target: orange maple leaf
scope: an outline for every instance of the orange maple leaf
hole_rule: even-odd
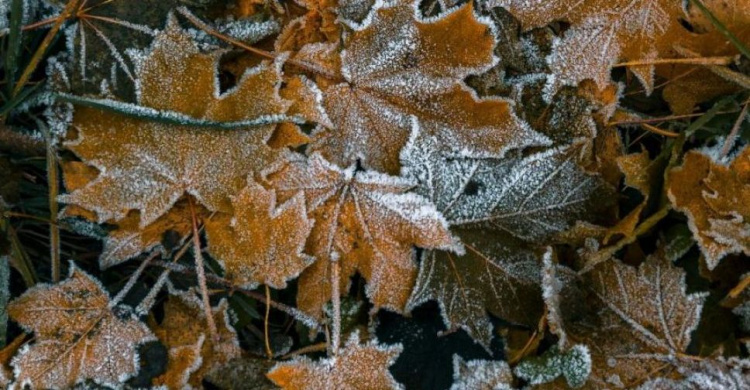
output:
[[[426,198],[405,193],[413,184],[406,180],[373,172],[356,172],[354,165],[344,170],[330,163],[317,153],[308,160],[301,158],[289,161],[266,174],[266,178],[281,200],[289,199],[301,191],[305,194],[308,210],[315,223],[307,242],[307,251],[316,257],[316,261],[302,273],[299,283],[298,305],[302,309],[319,318],[323,306],[331,297],[330,261],[338,259],[341,267],[341,277],[338,294],[346,292],[349,276],[359,271],[368,282],[367,293],[376,308],[384,307],[402,312],[410,293],[416,276],[414,247],[454,249],[454,239],[448,230],[446,222]]]
[[[750,147],[746,147],[727,165],[716,159],[714,150],[714,156],[696,151],[691,151],[686,154],[682,166],[671,170],[668,176],[667,187],[669,197],[676,209],[685,213],[689,219],[688,225],[700,247],[704,255],[709,269],[714,269],[725,255],[733,253],[744,253],[750,256],[750,189]]]
[[[28,385],[34,388],[68,388],[87,379],[106,386],[117,386],[135,374],[138,369],[137,345],[155,339],[152,333],[124,306],[110,307],[110,297],[96,280],[71,264],[70,277],[57,285],[38,285],[10,303],[7,308],[9,316],[24,328],[35,333],[35,342],[24,347],[12,361],[16,374],[16,381],[23,386]]]
[[[222,364],[241,356],[241,351],[235,330],[230,324],[227,300],[222,300],[212,311],[217,328],[218,341],[213,340],[206,332],[206,316],[201,302],[192,290],[182,292],[170,291],[170,296],[165,305],[165,311],[164,318],[160,324],[151,323],[151,327],[158,338],[169,350],[169,357],[166,372],[153,380],[155,385],[164,385],[171,389],[185,388],[188,384],[196,388],[200,388],[203,377]]]
[[[187,125],[177,125],[139,119],[88,107],[77,107],[71,127],[75,132],[75,137],[64,144],[85,162],[97,168],[100,174],[86,186],[60,197],[61,202],[77,205],[96,213],[99,222],[122,219],[130,210],[138,210],[140,214],[139,228],[143,228],[167,212],[187,192],[210,210],[230,211],[229,196],[243,187],[248,174],[260,169],[275,159],[278,153],[266,145],[274,125],[223,130]],[[235,88],[222,95],[216,90],[216,55],[202,54],[188,34],[171,17],[167,28],[157,36],[149,54],[143,58],[138,71],[138,102],[142,107],[181,114],[190,118],[215,122],[234,122],[283,113],[288,105],[278,95],[277,84],[280,79],[277,68],[265,63],[246,72]]]
[[[385,347],[372,342],[360,346],[357,331],[350,337],[345,347],[334,357],[315,362],[304,357],[277,364],[267,375],[275,384],[286,390],[352,389],[368,389],[375,390],[401,388],[392,376],[388,370],[402,350],[401,346],[391,346]]]
[[[331,69],[340,75],[323,85],[324,106],[334,127],[317,132],[311,145],[311,150],[320,152],[329,160],[342,166],[350,165],[359,159],[365,166],[390,173],[399,172],[399,152],[409,139],[414,116],[424,131],[439,137],[444,147],[456,153],[500,157],[509,149],[547,143],[547,139],[534,131],[515,116],[508,102],[500,99],[478,99],[462,81],[468,74],[484,72],[495,64],[493,49],[496,42],[490,26],[477,19],[471,3],[431,19],[421,19],[413,1],[402,0],[389,5],[379,3],[365,25],[355,30],[343,43],[344,50],[338,60],[330,58],[340,56],[325,45],[316,45],[307,50],[302,48],[303,58],[314,58],[318,52],[328,66],[334,66],[340,61],[340,69]]]
[[[295,277],[312,262],[312,258],[302,253],[307,238],[313,225],[313,221],[307,219],[303,194],[299,193],[283,204],[277,207],[274,193],[252,181],[232,201],[234,212],[233,216],[223,215],[207,220],[206,227],[210,253],[221,263],[225,271],[225,277],[237,284],[250,288],[263,284],[279,289],[285,288],[287,280]]]

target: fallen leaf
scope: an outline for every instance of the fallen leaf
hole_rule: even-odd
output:
[[[301,192],[294,196],[283,204],[277,206],[274,192],[266,190],[254,181],[250,181],[247,186],[232,199],[234,214],[219,216],[206,220],[205,225],[209,251],[224,269],[224,277],[236,284],[248,288],[254,288],[262,284],[278,289],[285,289],[287,280],[297,277],[314,259],[302,253],[307,238],[313,226],[313,221],[307,218],[304,198]]]
[[[415,251],[413,247],[450,249],[454,247],[454,239],[448,230],[445,220],[424,197],[406,193],[413,184],[404,179],[373,172],[356,171],[354,166],[342,169],[330,163],[318,154],[313,154],[309,159],[297,158],[266,172],[266,180],[276,192],[279,201],[286,201],[302,191],[305,197],[308,213],[315,223],[307,242],[307,253],[315,256],[315,262],[301,274],[299,282],[298,307],[319,318],[322,308],[331,297],[331,261],[336,260],[341,268],[338,294],[344,294],[348,289],[349,277],[358,271],[367,281],[366,293],[376,309],[383,307],[399,312],[403,310],[414,283],[416,275]]]
[[[137,346],[142,343],[156,339],[148,328],[125,306],[110,307],[110,298],[98,281],[71,264],[69,277],[57,285],[37,285],[10,303],[7,308],[9,316],[26,330],[35,334],[35,341],[24,346],[12,361],[17,383],[24,387],[56,389],[71,387],[88,379],[104,386],[117,386],[137,373],[138,367]]]
[[[315,362],[305,357],[296,358],[288,362],[277,363],[267,375],[276,385],[286,390],[352,389],[370,389],[374,390],[403,388],[395,380],[389,372],[388,367],[392,365],[401,351],[401,346],[382,346],[373,341],[366,344],[359,344],[359,337],[355,331],[351,336],[342,350],[335,356]]]
[[[668,175],[667,188],[669,198],[676,209],[686,214],[689,220],[688,226],[705,257],[709,270],[713,270],[725,255],[735,253],[743,253],[750,255],[750,193],[750,148],[746,147],[728,162],[717,156],[722,145],[713,149],[705,151],[691,151],[685,154],[683,165],[671,170]]]
[[[344,40],[339,80],[323,88],[325,108],[335,127],[317,132],[311,148],[336,164],[347,166],[359,160],[367,167],[390,173],[399,172],[399,151],[408,141],[414,116],[424,132],[437,136],[442,146],[456,153],[488,157],[500,157],[510,149],[549,143],[545,137],[535,132],[515,116],[509,103],[501,99],[478,99],[462,81],[468,74],[484,72],[494,65],[493,49],[496,42],[491,28],[475,15],[471,3],[433,18],[422,20],[411,0],[401,0],[388,5],[379,2],[366,22]]]
[[[153,380],[155,385],[164,385],[171,389],[185,388],[188,384],[194,388],[201,388],[202,379],[214,369],[241,355],[241,351],[235,330],[230,323],[227,300],[222,300],[217,307],[211,308],[217,328],[218,341],[214,341],[206,332],[207,326],[206,318],[203,306],[193,290],[179,292],[170,290],[170,296],[164,306],[164,317],[160,324],[150,323],[151,328],[158,338],[169,350],[169,357],[166,372]]]
[[[428,300],[438,301],[448,328],[462,327],[487,349],[493,334],[487,311],[508,321],[532,326],[537,323],[542,309],[540,285],[541,277],[540,262],[534,246],[567,229],[578,219],[590,218],[598,207],[607,206],[600,199],[611,192],[599,178],[585,173],[577,166],[569,150],[554,149],[524,157],[508,158],[500,160],[460,158],[451,158],[442,154],[435,138],[427,134],[415,135],[402,154],[404,176],[413,178],[418,184],[416,192],[430,199],[445,216],[453,232],[461,239],[465,251],[459,254],[442,251],[426,251],[421,263],[419,275],[408,305],[411,309]]]
[[[96,213],[99,222],[123,219],[130,210],[140,211],[139,227],[144,228],[166,213],[187,192],[211,211],[230,211],[229,196],[242,188],[248,175],[275,160],[275,152],[265,144],[274,126],[225,130],[169,124],[139,119],[94,108],[81,106],[76,108],[72,124],[78,137],[64,144],[85,162],[98,169],[99,175],[86,186],[59,197],[61,202],[79,206]],[[217,55],[202,54],[184,30],[171,18],[165,31],[158,35],[150,52],[142,58],[138,71],[139,105],[151,109],[175,112],[194,118],[215,121],[238,121],[283,113],[286,107],[276,92],[279,75],[273,66],[264,64],[248,71],[235,88],[222,95],[218,93],[215,78]]]

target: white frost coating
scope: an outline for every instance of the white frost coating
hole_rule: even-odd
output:
[[[525,240],[538,240],[566,229],[572,222],[586,215],[595,197],[605,190],[604,183],[599,179],[580,170],[568,151],[562,148],[553,149],[522,158],[509,157],[502,160],[486,159],[452,158],[442,153],[435,138],[426,133],[418,137],[414,136],[401,153],[402,176],[414,178],[419,184],[415,191],[432,200],[452,226],[465,225],[481,225],[494,229],[505,231]]]
[[[453,354],[453,383],[450,390],[511,390],[513,381],[512,373],[509,366],[505,361],[493,360],[475,360],[465,361],[457,354]]]

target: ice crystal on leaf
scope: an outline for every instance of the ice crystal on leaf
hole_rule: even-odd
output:
[[[359,344],[359,335],[355,331],[350,337],[345,346],[336,356],[315,362],[306,357],[293,359],[292,361],[280,363],[273,367],[267,375],[274,383],[283,389],[292,390],[304,390],[337,389],[345,390],[366,389],[382,390],[389,389],[402,389],[401,385],[397,383],[387,368],[392,365],[401,351],[401,346],[383,346],[374,341],[364,344]]]
[[[512,389],[513,377],[510,369],[507,363],[503,361],[477,360],[464,361],[459,355],[453,355],[453,377],[454,381],[450,389],[453,390],[508,390]]]
[[[547,143],[546,138],[532,130],[515,116],[509,102],[497,99],[478,99],[461,80],[470,74],[483,72],[495,64],[493,50],[495,42],[491,27],[476,17],[472,6],[468,4],[431,19],[421,19],[412,0],[400,0],[389,3],[379,2],[362,25],[344,40],[339,79],[324,87],[324,106],[335,128],[317,132],[311,147],[333,162],[345,166],[361,159],[365,166],[391,173],[399,170],[399,152],[409,139],[413,115],[425,131],[438,137],[443,147],[460,154],[501,157],[508,149]]]
[[[541,312],[540,270],[538,257],[532,246],[568,228],[572,222],[588,217],[597,198],[610,191],[599,178],[584,173],[578,168],[570,151],[555,149],[525,157],[506,158],[501,160],[487,159],[451,158],[441,153],[437,139],[427,134],[415,135],[402,154],[404,175],[415,179],[419,184],[415,191],[431,200],[447,219],[452,231],[460,238],[465,249],[462,255],[443,251],[427,251],[421,263],[417,282],[408,307],[413,308],[427,300],[438,300],[448,328],[464,327],[472,337],[488,347],[493,334],[486,310],[509,321],[530,325],[535,324]]]
[[[669,174],[667,186],[669,197],[676,209],[685,213],[689,219],[689,226],[704,255],[709,269],[714,269],[725,255],[733,253],[743,253],[750,256],[750,147],[745,147],[726,165],[713,156],[719,151],[705,153],[698,151],[690,151],[685,156],[683,165],[672,170]]]
[[[699,293],[687,294],[685,290],[684,272],[667,261],[661,254],[649,256],[638,268],[626,265],[617,260],[613,259],[596,267],[586,279],[599,305],[594,319],[583,320],[568,327],[569,336],[577,342],[584,343],[589,347],[593,362],[591,379],[588,383],[592,388],[613,387],[628,387],[636,384],[658,371],[660,376],[668,376],[671,369],[669,362],[673,357],[684,353],[690,342],[692,332],[698,325],[705,295]]]
[[[227,300],[222,300],[219,305],[211,309],[217,328],[218,340],[213,340],[206,331],[207,325],[206,316],[201,303],[194,291],[170,291],[170,296],[164,307],[164,317],[160,324],[151,323],[151,327],[158,338],[168,349],[169,354],[166,372],[153,380],[155,385],[164,385],[171,389],[180,389],[190,385],[194,388],[200,388],[203,377],[219,366],[241,356],[241,351],[236,333],[229,321],[228,304]]]
[[[137,320],[128,308],[122,306],[110,307],[110,298],[97,281],[71,264],[70,277],[57,285],[38,285],[10,303],[7,308],[9,316],[25,329],[35,333],[35,342],[26,345],[12,361],[17,383],[23,386],[28,385],[34,388],[68,388],[88,379],[106,386],[116,386],[136,374],[138,367],[137,345],[155,339],[145,324]]]
[[[258,170],[274,160],[275,152],[265,144],[274,126],[223,130],[175,125],[143,120],[88,107],[77,107],[72,125],[76,138],[64,144],[79,157],[99,170],[97,178],[84,187],[60,197],[63,202],[80,206],[96,213],[99,222],[122,219],[129,210],[138,210],[140,214],[140,227],[144,228],[166,213],[180,197],[188,193],[210,210],[230,211],[229,196],[244,186],[248,174]],[[247,72],[235,88],[219,97],[216,82],[216,56],[201,53],[183,30],[171,18],[166,30],[158,35],[150,53],[143,59],[138,72],[139,104],[152,109],[178,112],[193,118],[215,121],[236,121],[281,113],[286,109],[276,90],[279,77],[274,66],[263,64]]]
[[[452,249],[455,243],[444,219],[426,198],[406,192],[414,185],[410,181],[374,172],[355,171],[355,166],[342,169],[327,161],[320,154],[314,154],[308,159],[293,159],[267,172],[265,176],[281,202],[285,202],[300,192],[304,193],[309,215],[315,222],[307,242],[306,252],[316,257],[315,262],[302,273],[299,282],[298,306],[316,317],[320,315],[323,306],[331,297],[331,260],[336,260],[341,267],[340,285],[336,287],[341,295],[346,292],[350,276],[358,271],[367,281],[366,293],[376,308],[383,307],[402,312],[410,293],[416,276],[415,251],[412,247]]]
[[[277,206],[274,193],[251,181],[233,200],[234,214],[217,216],[206,221],[206,230],[211,254],[222,264],[227,279],[239,285],[252,288],[261,283],[279,289],[285,288],[287,280],[295,277],[314,260],[302,252],[314,221],[307,219],[303,194],[299,193],[282,205]]]

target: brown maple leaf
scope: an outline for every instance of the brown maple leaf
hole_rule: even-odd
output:
[[[367,294],[377,310],[380,306],[402,312],[413,285],[416,274],[415,254],[413,246],[450,249],[454,247],[454,241],[443,218],[427,200],[417,195],[404,193],[413,186],[409,181],[373,172],[356,172],[354,165],[344,170],[330,163],[317,153],[307,159],[300,158],[289,161],[266,174],[266,179],[275,190],[280,201],[286,201],[302,191],[306,197],[308,213],[315,223],[307,242],[307,252],[316,257],[315,262],[302,273],[299,282],[298,306],[319,318],[323,306],[331,297],[330,261],[336,258],[341,267],[340,285],[336,288],[341,295],[346,291],[350,276],[357,272],[361,273],[367,281]]]
[[[343,43],[344,50],[340,56],[341,69],[333,69],[339,76],[323,85],[324,106],[334,127],[316,132],[310,150],[321,152],[330,161],[345,167],[360,159],[365,166],[390,173],[398,172],[399,152],[410,137],[413,116],[425,132],[439,136],[442,146],[456,153],[500,157],[509,149],[547,143],[548,139],[534,131],[515,116],[509,103],[500,99],[478,99],[462,81],[468,74],[484,72],[494,65],[493,49],[496,42],[490,26],[477,19],[471,3],[434,18],[421,19],[412,0],[401,0],[388,5],[379,3],[365,24],[353,31]],[[336,64],[329,46],[317,45],[311,51],[323,52],[328,64]]]
[[[283,204],[277,207],[274,193],[251,181],[232,201],[234,212],[233,216],[223,215],[207,220],[205,225],[210,253],[220,262],[225,271],[225,277],[236,284],[250,288],[263,284],[279,289],[286,288],[286,281],[299,275],[314,259],[302,253],[307,238],[313,225],[313,221],[307,219],[303,194],[299,193]]]
[[[170,296],[164,307],[164,318],[160,324],[151,323],[151,328],[158,338],[169,350],[169,358],[165,373],[153,380],[155,385],[164,385],[171,389],[185,388],[188,384],[196,388],[200,388],[203,377],[219,366],[233,359],[241,356],[241,351],[235,330],[229,322],[228,305],[227,300],[222,300],[212,311],[217,328],[218,341],[213,340],[206,332],[207,325],[205,313],[201,302],[192,290],[182,292],[170,291]]]
[[[84,161],[98,169],[99,175],[86,186],[60,197],[61,202],[80,206],[96,213],[99,222],[123,219],[130,209],[140,211],[139,227],[144,228],[166,213],[180,197],[190,194],[211,211],[230,211],[229,196],[243,187],[247,176],[274,160],[276,153],[265,144],[273,129],[273,125],[225,130],[213,129],[191,125],[180,125],[144,120],[89,107],[77,107],[71,127],[75,132],[75,138],[64,145]],[[138,104],[149,109],[169,112],[199,121],[222,122],[239,122],[284,112],[288,106],[280,98],[277,91],[278,69],[266,63],[248,71],[232,90],[220,95],[215,81],[217,55],[202,54],[188,34],[182,30],[174,19],[170,18],[167,28],[157,36],[150,52],[142,58],[138,73]]]
[[[690,151],[685,155],[683,165],[671,170],[668,175],[667,188],[669,198],[676,209],[685,213],[689,219],[688,225],[704,255],[709,269],[714,269],[725,255],[733,253],[744,253],[750,256],[750,147],[746,147],[729,162],[722,161],[717,157],[718,149],[704,153],[697,151]]]
[[[706,294],[697,293],[686,294],[685,272],[673,265],[660,253],[648,257],[637,269],[613,259],[599,265],[585,277],[585,281],[591,292],[592,301],[586,303],[588,309],[592,311],[589,315],[579,313],[577,319],[569,313],[566,322],[568,338],[588,346],[592,357],[592,373],[586,388],[594,389],[635,386],[655,376],[671,377],[675,370],[671,363],[674,356],[684,355],[691,339],[691,333],[698,325]],[[566,304],[582,306],[582,301],[577,301]],[[574,297],[578,294],[565,294],[561,296]]]
[[[106,386],[116,386],[136,374],[138,367],[137,345],[155,339],[152,333],[124,306],[110,307],[110,297],[96,280],[71,264],[70,277],[57,285],[38,285],[10,303],[7,308],[9,316],[25,329],[35,334],[35,343],[26,345],[12,362],[16,375],[16,381],[22,386],[28,385],[34,388],[68,388],[87,379]]]
[[[331,389],[351,390],[358,389],[384,390],[401,388],[389,372],[388,367],[394,363],[402,348],[398,346],[382,346],[372,341],[364,345],[360,345],[357,331],[350,336],[345,347],[336,356],[315,362],[306,357],[296,358],[289,362],[280,363],[273,367],[267,375],[275,384],[286,390],[308,390]]]
[[[576,85],[585,79],[594,79],[601,89],[609,83],[610,68],[617,60],[628,61],[651,60],[659,57],[670,56],[673,43],[689,36],[688,31],[680,24],[686,15],[681,1],[669,0],[562,0],[558,1],[536,0],[492,0],[491,5],[504,7],[520,20],[524,29],[544,26],[555,20],[565,20],[573,25],[558,42],[554,42],[552,54],[547,58],[554,76],[550,81],[547,96],[551,97],[560,85]],[[650,92],[653,88],[653,65],[630,67]]]

